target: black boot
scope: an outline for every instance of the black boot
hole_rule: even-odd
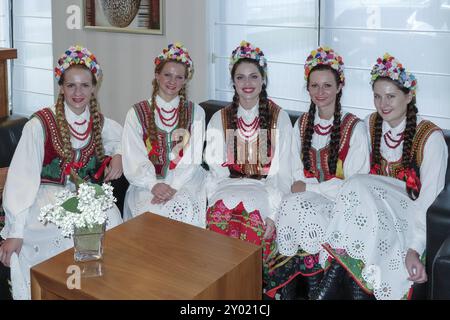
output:
[[[341,285],[346,272],[344,268],[340,264],[333,260],[332,264],[326,272],[323,278],[318,287],[318,290],[314,293],[313,291],[311,294],[311,298],[314,300],[336,300],[341,299]]]
[[[374,295],[368,293],[361,288],[353,278],[353,277],[348,274],[346,276],[345,284],[347,287],[350,296],[348,297],[352,300],[376,300]]]
[[[321,272],[311,276],[305,276],[307,286],[307,290],[308,294],[307,295],[309,300],[312,300],[315,296],[319,289],[319,286],[323,278],[325,272]]]
[[[280,300],[298,300],[298,296],[297,292],[298,286],[298,277],[296,277],[280,289]]]

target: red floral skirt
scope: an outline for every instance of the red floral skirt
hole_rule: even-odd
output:
[[[266,275],[268,271],[268,267],[266,263],[271,257],[275,247],[275,231],[272,237],[266,240],[263,238],[266,228],[265,224],[260,215],[260,211],[256,210],[248,212],[241,201],[235,208],[227,208],[222,200],[218,200],[214,205],[208,208],[206,219],[206,228],[215,232],[252,243],[263,247],[263,274]]]

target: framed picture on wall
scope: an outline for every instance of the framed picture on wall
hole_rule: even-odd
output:
[[[84,0],[84,26],[88,29],[93,29],[103,31],[137,33],[152,34],[163,34],[163,0]]]

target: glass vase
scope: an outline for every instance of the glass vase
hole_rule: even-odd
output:
[[[90,228],[89,227],[77,228],[74,229],[73,237],[74,243],[74,260],[78,262],[93,261],[102,259],[103,251],[103,241],[106,227],[106,223],[102,224],[94,225]]]

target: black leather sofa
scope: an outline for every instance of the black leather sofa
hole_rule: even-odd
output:
[[[423,285],[415,285],[413,293],[413,299],[450,299],[450,186],[450,156],[445,180],[446,182],[445,188],[429,209],[427,215],[427,236],[426,259],[428,282]],[[228,102],[211,100],[200,103],[206,113],[206,122],[207,124],[214,113],[230,103]],[[287,111],[293,125],[301,113],[297,112]],[[450,130],[444,130],[444,134],[447,145],[450,149]]]
[[[450,181],[450,162],[446,174],[446,184],[445,188],[428,211],[427,218],[427,254],[426,261],[429,280],[426,285],[418,286],[414,296],[415,298],[442,299],[450,299],[450,189],[449,185]],[[22,117],[12,116],[0,119],[0,168],[9,166],[9,165],[27,119]],[[123,202],[128,185],[127,180],[123,177],[113,182],[115,196],[118,200],[117,204],[122,213],[123,206]],[[206,123],[208,123],[213,114],[228,104],[228,102],[213,100],[209,100],[199,104],[204,108],[206,115]],[[301,113],[289,111],[290,118],[293,124]],[[448,146],[450,146],[450,130],[444,130],[445,138]],[[3,268],[0,272],[3,275]],[[0,299],[3,293],[0,292]],[[2,266],[0,263],[0,270]]]
[[[8,167],[11,161],[13,154],[21,135],[23,127],[28,119],[21,117],[10,116],[8,117],[0,118],[0,168],[4,168]],[[0,300],[7,300],[12,298],[9,291],[8,280],[10,275],[9,268],[4,267],[0,262]],[[3,215],[3,210],[0,208],[0,214]],[[0,206],[1,208],[1,200],[2,196],[0,193]],[[5,183],[2,178],[1,184]],[[1,185],[0,192],[3,188],[3,185]]]

